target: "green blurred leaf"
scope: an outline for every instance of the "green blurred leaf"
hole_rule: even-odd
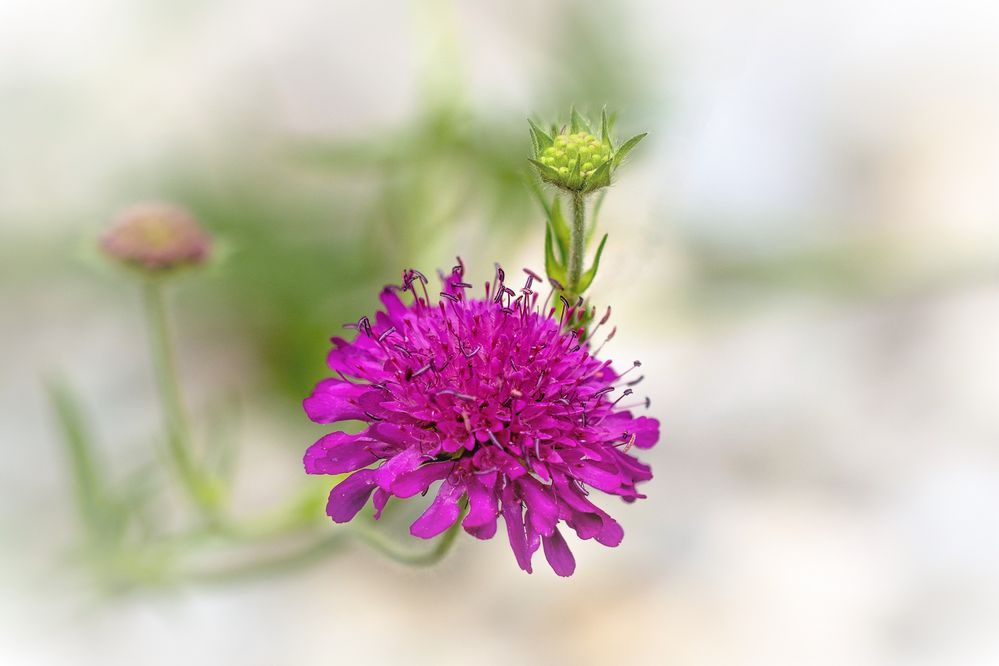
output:
[[[591,209],[590,217],[586,234],[586,244],[588,246],[596,229],[598,226],[600,212],[608,190],[604,189],[596,197],[593,205]]]
[[[85,425],[82,408],[73,392],[62,382],[48,380],[45,387],[63,435],[62,439],[73,483],[77,506],[88,537],[94,544],[103,545],[120,537],[127,519],[127,507],[116,503],[106,495],[106,489],[95,454],[92,438]]]

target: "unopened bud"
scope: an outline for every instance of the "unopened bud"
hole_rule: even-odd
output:
[[[101,247],[106,254],[121,263],[153,273],[160,273],[183,267],[200,265],[209,257],[213,240],[190,213],[182,208],[165,204],[141,204],[124,210],[100,240]]]

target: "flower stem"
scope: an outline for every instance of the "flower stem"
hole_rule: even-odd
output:
[[[567,273],[566,295],[571,304],[580,296],[578,289],[582,272],[585,246],[585,204],[582,192],[573,192],[571,196],[573,216],[571,231]]]
[[[344,545],[348,536],[355,536],[377,551],[399,564],[416,567],[429,567],[441,561],[452,548],[461,529],[461,522],[467,512],[467,505],[464,505],[455,523],[437,538],[432,549],[420,552],[404,547],[382,533],[369,524],[359,523],[312,541],[297,549],[275,556],[266,556],[260,559],[211,569],[190,571],[181,578],[210,583],[226,583],[262,577],[295,570],[321,560]]]
[[[431,566],[441,561],[451,549],[461,529],[461,523],[469,509],[464,502],[456,522],[436,539],[434,547],[428,551],[421,552],[412,550],[402,546],[368,524],[360,523],[354,526],[354,534],[370,546],[395,562],[409,566],[422,567]]]
[[[152,278],[145,281],[143,289],[143,297],[155,377],[157,381],[167,438],[168,452],[181,484],[196,506],[208,515],[212,512],[208,498],[202,487],[190,448],[190,436],[188,422],[181,395],[176,368],[175,355],[171,341],[161,280]]]

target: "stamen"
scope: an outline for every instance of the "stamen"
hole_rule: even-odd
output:
[[[474,396],[458,392],[452,389],[445,389],[438,391],[436,395],[440,396],[448,395],[464,400],[475,400]]]
[[[612,406],[616,406],[618,402],[623,399],[623,398],[633,394],[633,390],[629,388],[624,391],[621,396],[618,397],[612,404]]]
[[[372,337],[372,330],[368,316],[362,316],[359,320],[357,324],[358,328],[364,331],[364,332],[368,337]]]
[[[632,366],[620,374],[614,383],[620,382],[627,374],[631,372],[635,369],[641,366],[641,362],[635,359]]]
[[[611,332],[600,345],[592,354],[593,356],[597,356],[603,348],[607,342],[611,341],[616,333],[617,327],[615,326],[611,331]]]

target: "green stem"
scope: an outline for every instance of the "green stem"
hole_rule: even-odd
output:
[[[370,525],[360,523],[353,528],[356,535],[370,546],[395,562],[411,566],[424,567],[433,565],[441,561],[451,549],[461,529],[461,522],[468,511],[464,504],[456,522],[438,538],[432,550],[420,552],[402,546]]]
[[[287,553],[233,565],[198,571],[193,571],[181,577],[201,582],[223,583],[255,578],[291,571],[319,561],[342,547],[348,536],[354,536],[395,562],[414,567],[429,567],[441,561],[453,546],[461,529],[461,522],[467,512],[467,505],[463,505],[459,517],[450,528],[437,538],[433,547],[426,551],[417,551],[405,547],[386,536],[369,524],[359,523],[347,529],[339,530]]]
[[[571,230],[567,274],[566,295],[571,304],[580,296],[578,289],[582,273],[585,245],[585,205],[583,194],[577,191],[571,194],[573,217]]]
[[[176,368],[175,355],[171,341],[161,280],[151,278],[144,282],[143,297],[154,370],[158,386],[167,438],[168,452],[177,474],[185,490],[195,504],[207,514],[210,510],[208,498],[203,490],[190,448],[191,441],[188,422],[181,395]]]
[[[190,572],[181,578],[204,583],[228,583],[260,578],[292,571],[317,562],[344,546],[347,541],[347,534],[338,531],[289,553],[261,558],[261,559],[233,565],[228,565],[216,568]]]

